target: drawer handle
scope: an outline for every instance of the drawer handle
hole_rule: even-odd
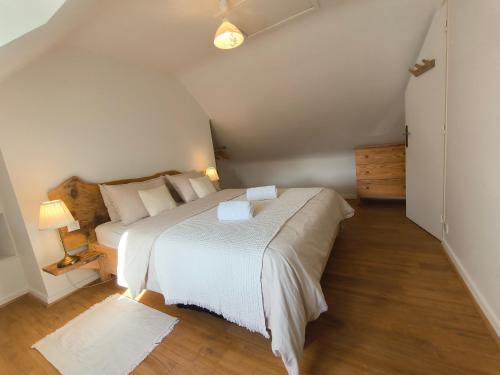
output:
[[[366,190],[369,190],[371,188],[368,186],[367,185]]]

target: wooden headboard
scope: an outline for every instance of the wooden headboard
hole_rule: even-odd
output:
[[[69,233],[66,228],[59,229],[59,233],[64,246],[68,250],[76,249],[88,244],[86,243],[96,241],[95,228],[99,225],[104,223],[110,220],[108,213],[101,195],[99,187],[97,183],[88,183],[83,181],[77,177],[71,177],[49,192],[48,196],[50,200],[61,199],[65,203],[75,219],[79,221],[80,229]],[[161,176],[166,174],[171,175],[179,174],[180,172],[171,170],[146,177],[131,179],[112,181],[103,183],[112,185],[143,181]]]

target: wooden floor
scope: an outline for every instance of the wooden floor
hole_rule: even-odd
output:
[[[323,280],[323,287],[330,310],[307,328],[307,340],[302,368],[304,374],[426,374],[472,375],[477,374],[500,374],[500,351],[479,315],[469,295],[454,272],[439,243],[404,217],[404,206],[393,203],[367,203],[357,208],[357,215],[348,221],[336,243]],[[269,341],[244,329],[204,313],[163,306],[161,295],[147,292],[140,302],[181,318],[171,335],[136,369],[135,374],[285,374],[281,361],[272,355]],[[28,295],[0,310],[0,374],[53,374],[57,371],[36,351],[29,348],[32,344],[110,294],[125,292],[111,283],[80,291],[47,308]]]

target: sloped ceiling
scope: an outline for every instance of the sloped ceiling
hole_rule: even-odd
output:
[[[246,25],[250,34],[267,26],[272,20],[287,17],[302,6],[310,7],[318,0],[227,0],[231,10],[226,14],[220,11],[219,0],[150,0],[146,2],[134,0],[100,0],[98,10],[84,25],[68,36],[67,43],[74,47],[82,48],[95,53],[106,55],[118,60],[124,60],[153,68],[157,70],[171,73],[193,67],[211,57],[217,57],[221,53],[213,45],[214,34],[224,15],[240,20],[247,20]]]
[[[350,150],[356,145],[401,141],[404,124],[404,92],[409,76],[407,70],[415,61],[433,13],[442,1],[424,0],[352,0],[348,1],[322,1],[320,9],[249,41],[240,48],[220,54],[181,74],[182,81],[203,107],[213,121],[217,142],[228,147],[230,154],[237,160],[268,160]]]
[[[414,63],[434,11],[443,0],[321,0],[319,9],[250,38],[238,49],[227,51],[218,50],[212,45],[214,32],[219,24],[217,0],[150,0],[146,2],[133,0],[69,0],[48,24],[0,50],[0,78],[54,44],[83,49],[121,61],[137,64],[178,76],[212,119],[218,143],[226,145],[235,160],[264,160],[349,149],[358,144],[400,141],[404,122],[404,91],[408,78],[407,68]],[[246,0],[256,18],[264,19],[273,8],[260,0]],[[286,6],[288,0],[273,0],[282,3]]]

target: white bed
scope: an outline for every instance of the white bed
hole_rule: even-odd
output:
[[[342,220],[352,216],[354,211],[337,193],[329,189],[323,189],[311,199],[284,224],[268,245],[264,253],[262,262],[261,283],[263,304],[266,328],[272,332],[272,348],[275,355],[281,356],[289,374],[299,374],[299,362],[302,355],[307,322],[315,319],[328,308],[319,283]],[[119,222],[102,224],[96,228],[97,240],[101,244],[115,249],[119,247],[120,241],[130,229]],[[166,250],[162,246],[162,241],[156,240],[152,248],[148,268],[146,288],[156,292],[163,293],[158,281],[158,273],[163,270],[156,265],[158,253]],[[256,213],[263,207],[270,202],[266,201],[257,204]],[[147,225],[149,218],[141,220],[141,225]],[[204,199],[213,199],[213,197],[201,198]],[[193,203],[188,203],[182,206],[188,206]]]

